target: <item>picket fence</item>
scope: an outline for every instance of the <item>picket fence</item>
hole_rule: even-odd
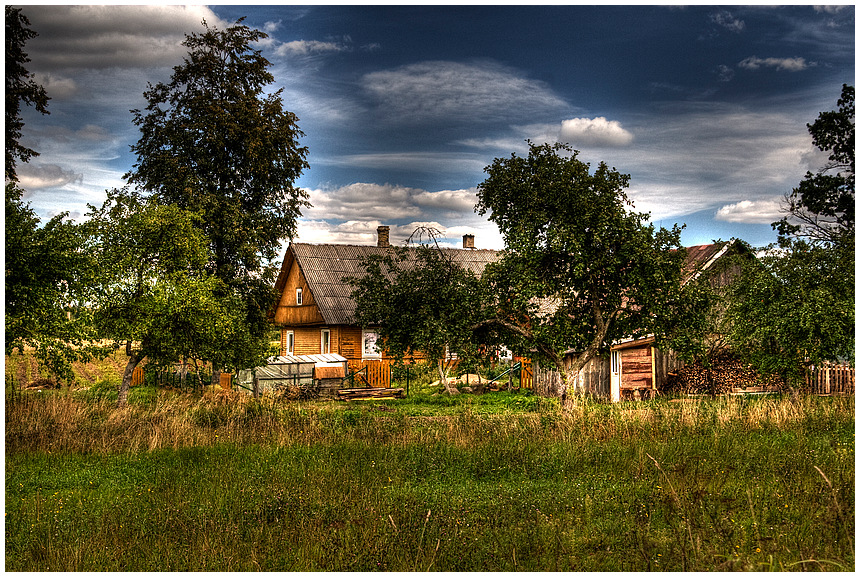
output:
[[[854,394],[855,390],[855,369],[849,365],[844,363],[825,363],[807,372],[806,383],[808,388],[814,393],[823,395],[838,394]]]

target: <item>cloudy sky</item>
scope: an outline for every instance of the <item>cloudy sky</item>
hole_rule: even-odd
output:
[[[101,205],[107,188],[118,186],[135,161],[128,148],[140,137],[129,110],[146,107],[142,95],[148,84],[166,80],[182,58],[184,34],[201,30],[201,21],[221,27],[245,15],[247,24],[270,34],[259,46],[269,62],[287,109],[297,114],[310,165],[297,184],[309,191],[313,208],[303,211],[297,241],[373,244],[378,224],[391,225],[393,242],[402,241],[420,223],[441,229],[454,246],[465,232],[475,234],[478,248],[503,248],[496,226],[475,214],[476,189],[493,159],[527,152],[527,142],[569,142],[594,168],[601,160],[631,176],[628,193],[637,211],[649,212],[655,225],[687,224],[681,240],[688,246],[737,236],[758,247],[776,240],[769,223],[780,218],[780,202],[807,172],[823,165],[805,126],[822,111],[835,109],[843,82],[854,86],[855,22],[854,6],[691,6],[687,7],[623,6],[292,6],[37,6],[23,7],[39,37],[28,42],[29,68],[51,96],[48,117],[26,110],[23,143],[42,154],[17,170],[31,206],[44,218],[65,211],[80,219],[88,203]]]

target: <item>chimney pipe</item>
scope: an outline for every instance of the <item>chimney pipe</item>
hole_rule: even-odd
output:
[[[474,240],[475,236],[471,234],[463,235],[463,249],[475,249]]]
[[[377,246],[381,248],[386,248],[390,246],[389,237],[389,226],[382,225],[377,228],[378,239],[377,242]]]

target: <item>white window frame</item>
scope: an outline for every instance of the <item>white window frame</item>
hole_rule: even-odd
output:
[[[378,341],[378,331],[369,329],[364,329],[362,332],[362,358],[378,359],[382,357],[382,353],[377,345]],[[368,335],[373,335],[372,344],[368,342]],[[372,346],[372,350],[368,350],[368,346]]]
[[[330,329],[321,329],[321,339],[320,343],[321,345],[320,350],[321,354],[330,354],[331,350],[331,333]]]
[[[621,350],[612,350],[610,354],[611,358],[611,372],[614,374],[619,374],[620,370],[620,358]]]
[[[288,355],[293,355],[295,348],[295,335],[294,331],[290,330],[286,332],[285,347],[285,353]]]
[[[296,290],[296,305],[300,307],[303,303],[303,291],[301,287],[297,287]]]

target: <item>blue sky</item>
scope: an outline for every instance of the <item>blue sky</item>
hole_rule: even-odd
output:
[[[184,55],[183,34],[200,30],[202,21],[221,27],[245,15],[247,24],[271,35],[258,46],[272,63],[273,89],[282,88],[285,108],[297,114],[310,165],[297,184],[309,191],[313,207],[302,214],[297,241],[373,244],[378,224],[390,225],[394,242],[403,241],[419,223],[442,229],[449,244],[458,245],[463,234],[475,234],[478,248],[503,248],[496,226],[474,213],[476,187],[494,158],[526,153],[527,142],[569,142],[592,167],[602,161],[631,176],[628,193],[637,211],[648,212],[657,225],[687,224],[681,240],[688,246],[736,236],[759,247],[776,239],[769,223],[780,219],[780,202],[809,170],[820,168],[825,158],[813,148],[806,126],[822,111],[835,109],[843,82],[854,86],[855,6],[489,6],[226,5],[198,6],[37,6],[23,7],[39,37],[28,42],[29,68],[51,96],[48,117],[26,110],[23,142],[42,154],[17,170],[31,206],[44,218],[65,211],[80,219],[89,203],[99,205],[136,160],[128,151],[139,135],[128,110],[145,106],[142,94],[149,82],[165,81]]]

